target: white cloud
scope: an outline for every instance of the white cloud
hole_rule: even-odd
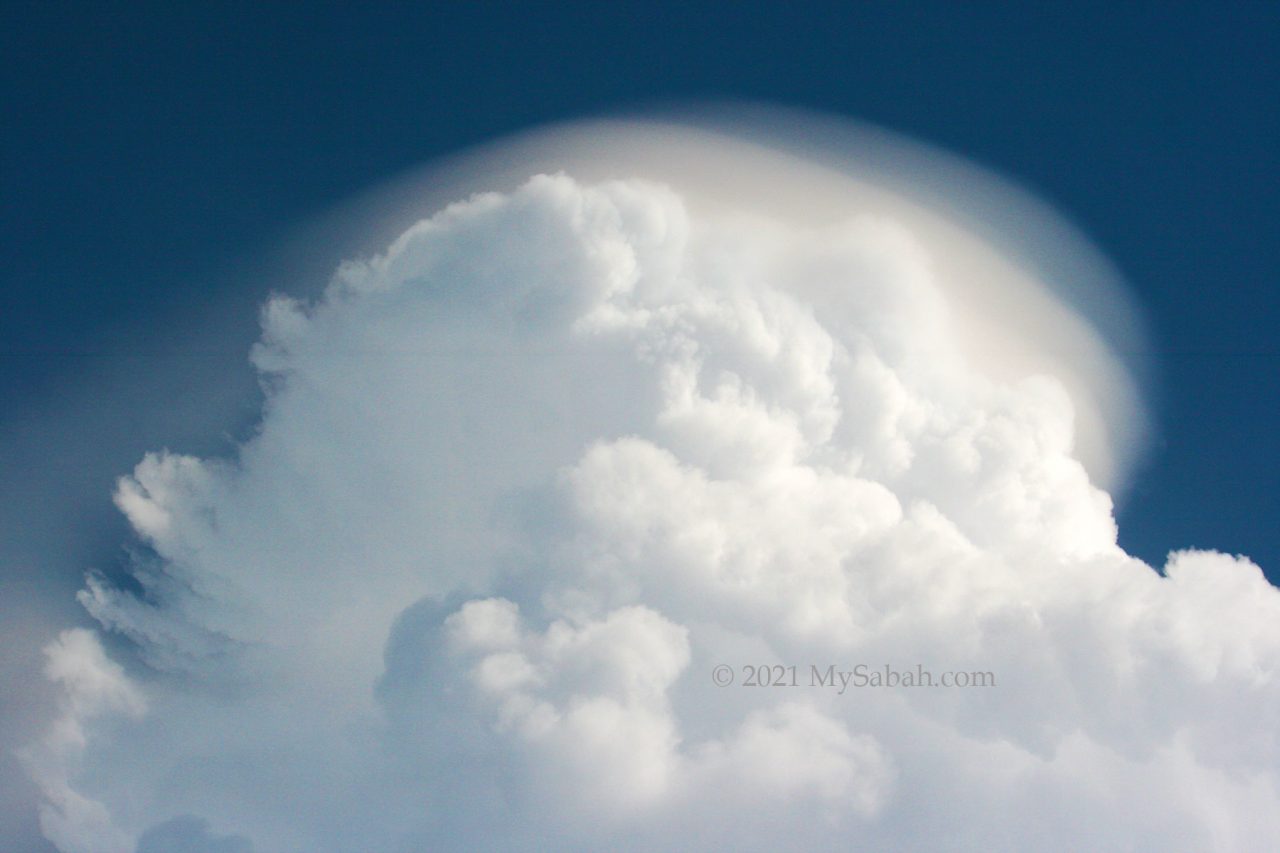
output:
[[[46,676],[62,688],[61,710],[41,742],[30,746],[22,756],[45,799],[40,808],[41,831],[61,849],[107,853],[133,849],[126,835],[113,825],[104,805],[82,795],[69,784],[70,777],[76,774],[89,742],[91,726],[101,717],[115,713],[135,718],[142,716],[147,705],[135,686],[126,678],[121,666],[107,658],[96,634],[83,629],[64,630],[46,651]]]
[[[135,644],[137,674],[129,679],[90,632],[68,632],[50,651],[50,676],[65,686],[66,710],[30,762],[46,796],[44,830],[63,851],[196,850],[611,849],[1265,849],[1278,830],[1276,712],[1280,703],[1280,596],[1250,561],[1205,551],[1174,554],[1163,577],[1118,548],[1110,501],[1076,457],[1073,395],[1054,375],[997,376],[968,354],[965,322],[938,276],[948,262],[898,224],[871,217],[813,226],[694,212],[675,190],[637,179],[586,185],[561,174],[455,204],[404,233],[383,256],[345,265],[317,304],[274,298],[254,358],[269,394],[259,430],[231,460],[152,454],[119,484],[116,501],[150,551],[135,564],[140,597],[91,577],[81,601],[102,624]],[[810,665],[862,663],[995,673],[993,689],[941,690],[716,687],[713,665]]]

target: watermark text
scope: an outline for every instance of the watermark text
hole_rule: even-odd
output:
[[[998,686],[996,676],[992,671],[951,670],[936,672],[920,664],[907,667],[895,667],[889,664],[875,665],[860,663],[850,667],[833,664],[784,665],[778,664],[745,665],[734,667],[723,663],[712,668],[712,682],[719,687],[739,686],[743,688],[813,688],[830,690],[841,696],[851,689],[886,687],[891,688],[977,688]]]

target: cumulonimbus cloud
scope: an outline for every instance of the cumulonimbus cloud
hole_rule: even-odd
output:
[[[1277,833],[1280,594],[1246,558],[1180,551],[1158,572],[1118,548],[1110,498],[1097,484],[1116,455],[1100,415],[1134,404],[1124,371],[1086,320],[973,235],[870,194],[844,214],[794,215],[643,167],[633,175],[541,173],[506,191],[470,195],[410,227],[380,254],[344,264],[319,300],[271,299],[253,357],[267,393],[259,429],[230,459],[152,453],[121,481],[115,498],[144,546],[133,566],[136,592],[91,575],[80,599],[103,628],[132,642],[128,669],[109,658],[95,632],[70,631],[48,649],[49,672],[66,696],[59,720],[25,758],[45,796],[41,826],[62,851],[391,851],[425,849],[1130,849],[1262,850]],[[809,668],[860,664],[994,674],[989,689],[834,689],[808,684]],[[715,666],[797,666],[800,686],[760,688],[716,684]],[[1022,328],[1011,314],[991,322],[992,292],[1035,309]],[[1093,409],[1092,463],[1080,461],[1080,406]],[[758,187],[786,181],[775,170],[740,176]]]

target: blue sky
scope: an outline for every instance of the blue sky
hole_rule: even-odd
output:
[[[86,623],[73,598],[86,566],[119,564],[127,527],[109,500],[114,479],[158,446],[204,455],[225,450],[257,415],[256,380],[244,356],[258,332],[256,307],[277,282],[274,263],[299,226],[351,197],[426,161],[541,123],[694,98],[762,100],[857,118],[940,146],[1023,184],[1078,224],[1121,269],[1150,319],[1156,440],[1119,511],[1120,544],[1156,566],[1170,549],[1192,546],[1250,555],[1275,582],[1280,576],[1280,456],[1271,449],[1280,424],[1276,330],[1280,322],[1280,116],[1280,8],[1274,4],[844,4],[546,3],[295,4],[7,3],[0,12],[1,169],[0,472],[5,497],[6,597],[53,621]]]

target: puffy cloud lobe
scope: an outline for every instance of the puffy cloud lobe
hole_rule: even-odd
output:
[[[78,770],[89,741],[91,728],[99,718],[116,713],[131,717],[141,717],[147,706],[139,691],[126,677],[120,665],[107,658],[96,634],[83,629],[66,630],[46,650],[46,675],[63,688],[60,713],[41,742],[29,747],[22,756],[46,799],[40,809],[41,831],[61,849],[111,853],[132,849],[126,836],[113,825],[106,807],[76,791],[67,781]]]
[[[268,394],[260,428],[232,460],[148,455],[115,496],[146,548],[133,566],[141,597],[91,577],[80,599],[103,626],[132,640],[141,678],[134,684],[88,632],[69,632],[50,651],[50,676],[66,686],[66,712],[29,760],[46,796],[44,830],[62,850],[328,850],[616,848],[800,849],[856,843],[867,849],[1013,847],[1261,850],[1276,831],[1278,755],[1270,724],[1280,698],[1280,596],[1250,561],[1209,552],[1174,553],[1162,576],[1118,549],[1110,502],[1073,456],[1072,399],[1052,376],[996,382],[961,355],[955,319],[934,271],[945,264],[893,223],[866,218],[815,230],[741,217],[691,217],[675,190],[635,180],[587,186],[563,175],[536,177],[511,195],[476,195],[409,229],[381,256],[345,265],[317,304],[276,297],[263,309],[264,338],[253,354]],[[992,690],[717,689],[709,679],[713,664],[780,664],[849,666],[858,662],[996,673]]]
[[[877,811],[892,775],[890,762],[871,736],[852,737],[841,723],[804,704],[784,703],[766,712],[754,712],[723,740],[710,740],[683,752],[667,694],[688,663],[687,632],[647,608],[631,606],[615,610],[603,620],[576,627],[557,620],[542,635],[529,636],[520,629],[518,612],[510,601],[473,601],[445,621],[451,649],[480,657],[470,670],[470,681],[494,708],[498,729],[539,750],[535,763],[544,785],[548,775],[568,777],[551,790],[576,790],[575,810],[626,816],[673,798],[691,799],[704,790],[732,790],[752,808],[809,795],[865,815]]]

